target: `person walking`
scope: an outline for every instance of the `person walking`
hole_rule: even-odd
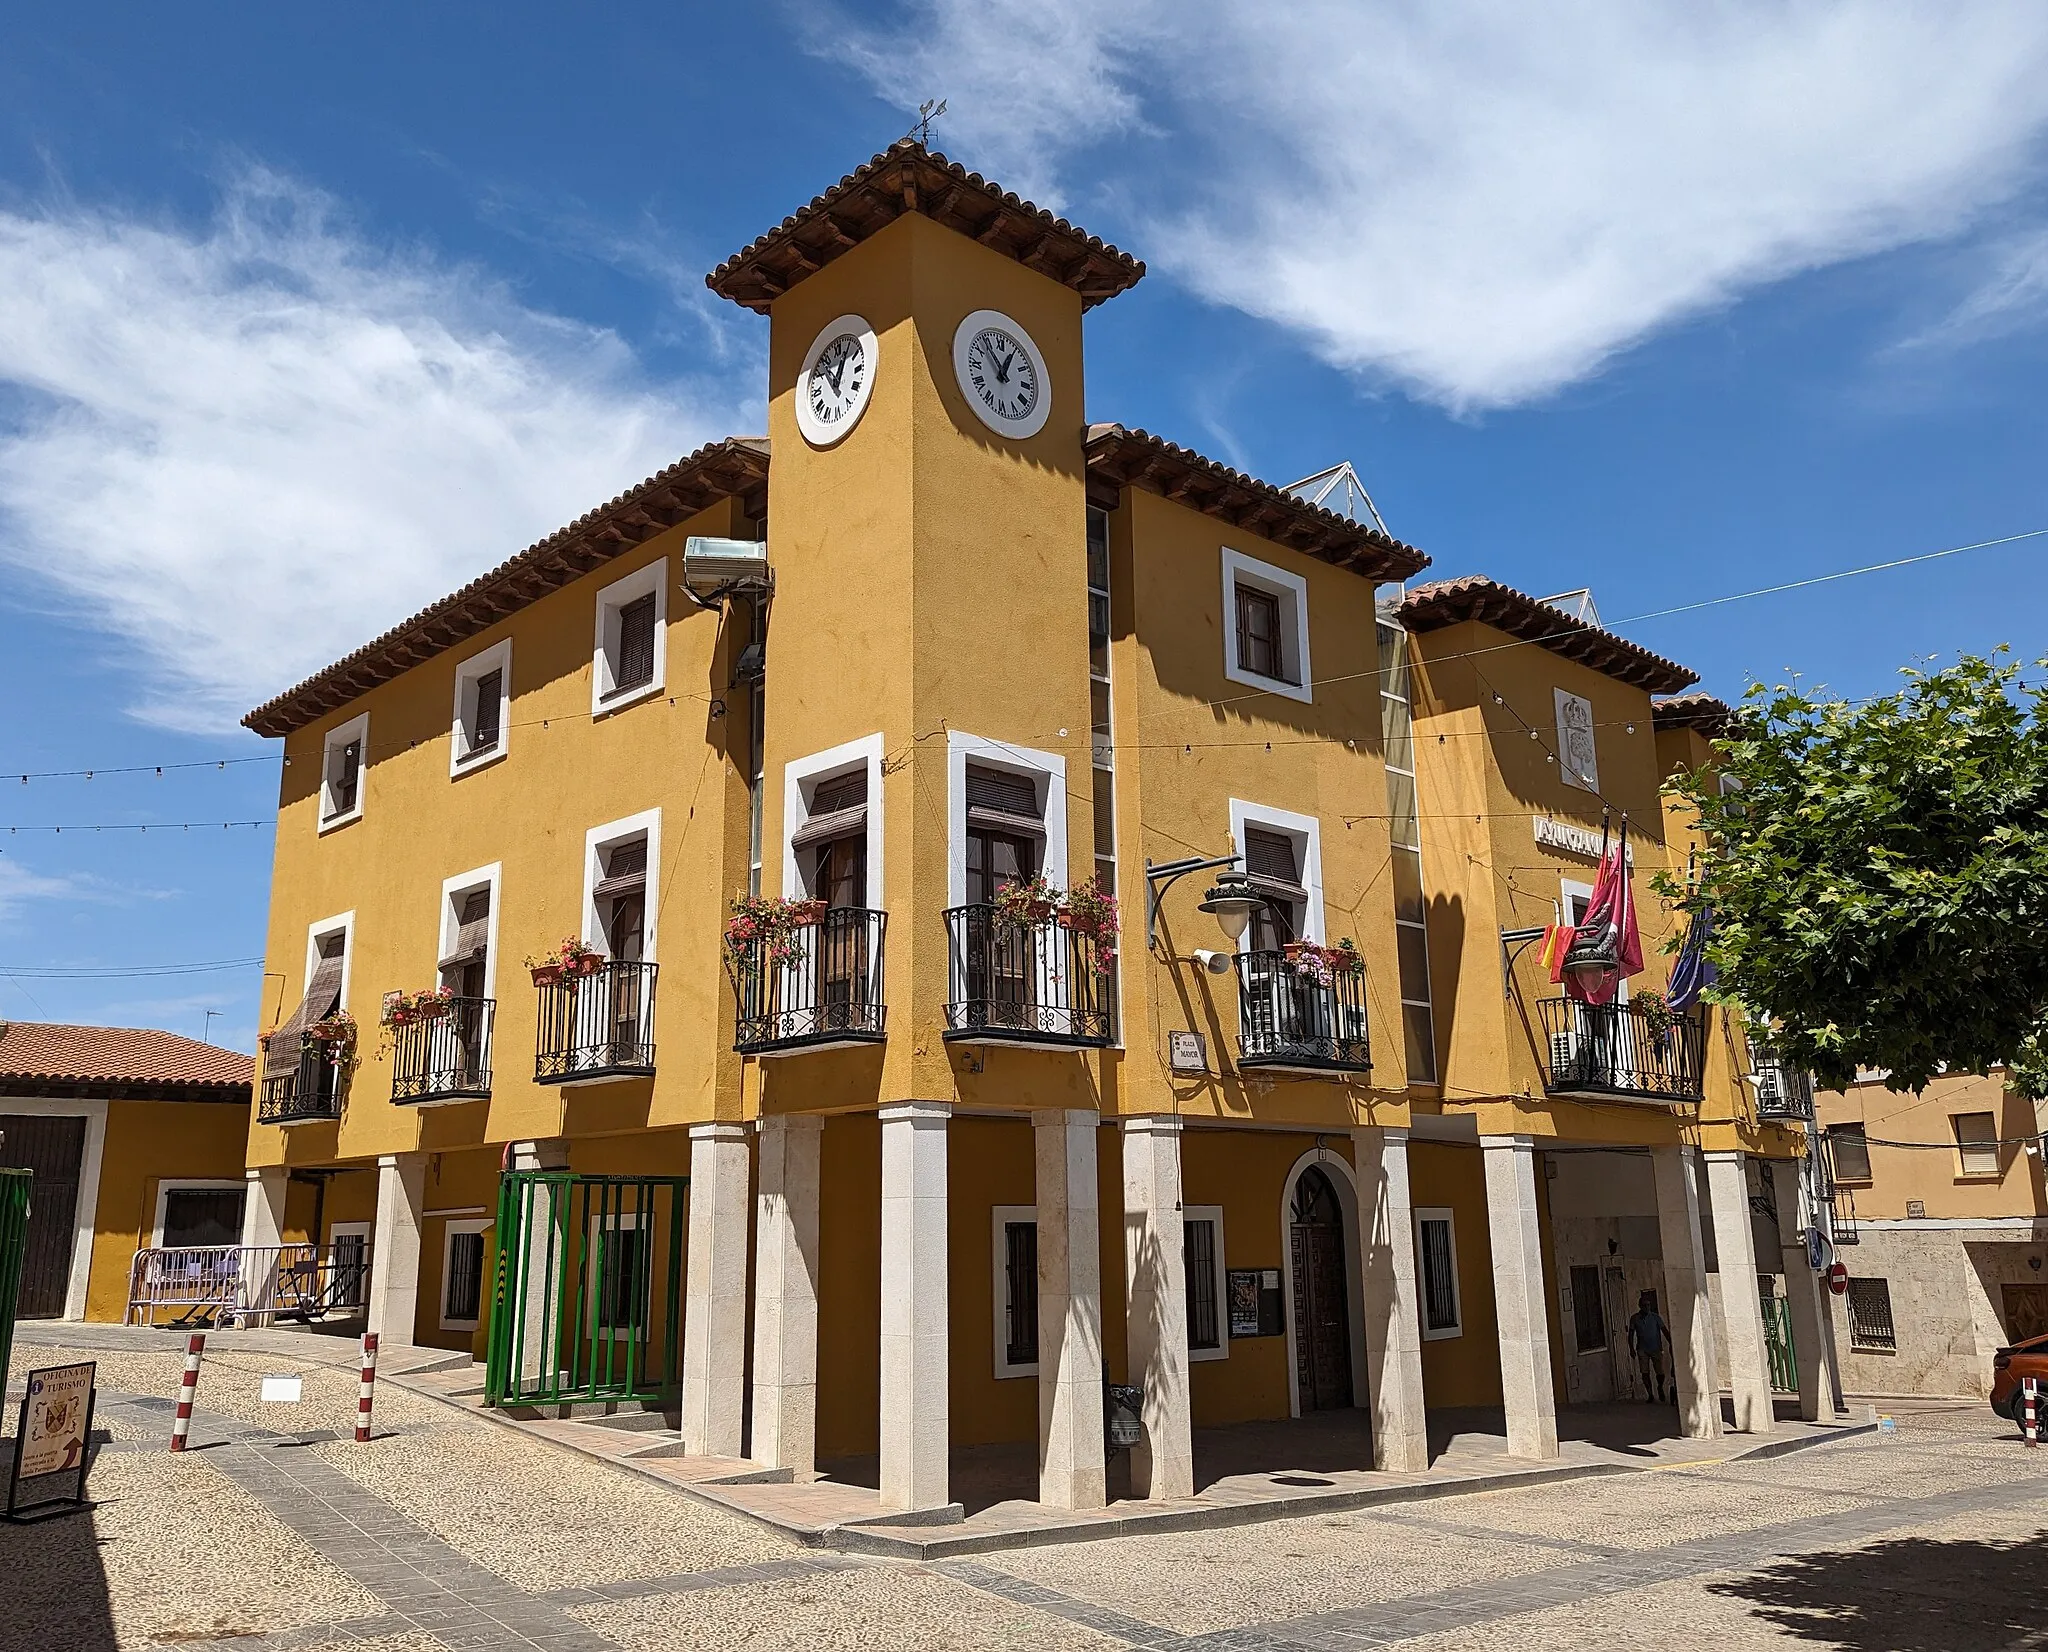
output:
[[[1675,1384],[1669,1376],[1668,1352],[1670,1343],[1669,1328],[1658,1312],[1655,1291],[1645,1291],[1640,1295],[1638,1313],[1628,1321],[1627,1332],[1629,1347],[1634,1355],[1646,1389],[1646,1403],[1660,1403],[1667,1399],[1667,1386],[1675,1398]]]

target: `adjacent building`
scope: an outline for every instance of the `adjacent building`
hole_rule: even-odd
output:
[[[1758,1290],[1710,1291],[1710,1273],[1767,1280],[1788,1309],[1806,1414],[1830,1414],[1830,1348],[1803,1237],[1800,1118],[1757,1103],[1756,1056],[1724,1013],[1569,1005],[1536,960],[1544,927],[1582,912],[1605,835],[1627,830],[1646,937],[1641,987],[1662,985],[1672,924],[1647,879],[1684,868],[1686,822],[1659,795],[1670,766],[1712,757],[1683,696],[1694,674],[1601,628],[1588,593],[1544,601],[1479,577],[1421,583],[1428,557],[1384,530],[1360,487],[1267,485],[1145,431],[1089,419],[1085,319],[1144,275],[1131,257],[908,141],[869,162],[712,272],[713,291],[767,318],[769,431],[695,452],[249,714],[285,751],[267,953],[277,982],[248,1148],[247,1244],[367,1238],[369,1320],[390,1340],[476,1350],[504,1404],[676,1393],[688,1449],[796,1471],[867,1456],[891,1508],[944,1506],[952,1447],[1037,1440],[1044,1502],[1082,1508],[1105,1499],[1104,1379],[1142,1391],[1137,1495],[1190,1491],[1194,1429],[1366,1407],[1380,1467],[1423,1467],[1428,1407],[1502,1405],[1518,1453],[1555,1455],[1559,1405],[1630,1393],[1625,1321],[1649,1289],[1674,1333],[1684,1428],[1717,1431],[1716,1371],[1728,1372],[1737,1427],[1772,1427],[1771,1328]]]

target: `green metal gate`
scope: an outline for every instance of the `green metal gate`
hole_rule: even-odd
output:
[[[664,1399],[678,1388],[687,1177],[593,1176],[545,1170],[508,1172],[501,1179],[486,1374],[486,1399],[492,1405]]]
[[[1794,1393],[1798,1391],[1798,1369],[1793,1335],[1789,1300],[1774,1293],[1762,1296],[1762,1305],[1771,1387],[1775,1392]]]
[[[20,1280],[26,1251],[32,1173],[25,1169],[0,1168],[0,1381],[4,1379],[10,1355]]]

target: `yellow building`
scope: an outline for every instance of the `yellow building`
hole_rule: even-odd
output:
[[[1596,1326],[1610,1367],[1628,1309],[1577,1262],[1622,1190],[1653,1202],[1639,1277],[1664,1292],[1687,1428],[1713,1432],[1715,1349],[1725,1347],[1741,1426],[1771,1426],[1764,1323],[1752,1292],[1711,1310],[1703,1232],[1755,1274],[1748,1191],[1760,1161],[1797,1157],[1800,1135],[1757,1120],[1739,1037],[1716,1013],[1645,1030],[1640,1010],[1561,1011],[1527,941],[1588,886],[1603,818],[1629,817],[1650,950],[1669,929],[1644,880],[1683,861],[1658,796],[1667,761],[1708,755],[1697,733],[1660,731],[1651,698],[1693,678],[1562,609],[1479,580],[1407,590],[1428,559],[1361,513],[1324,509],[1329,480],[1277,489],[1139,430],[1087,421],[1083,316],[1143,276],[1135,260],[907,141],[861,168],[712,273],[712,290],[767,317],[769,431],[691,454],[248,716],[286,749],[267,951],[281,979],[250,1144],[249,1243],[329,1237],[291,1173],[321,1172],[322,1222],[372,1228],[370,1317],[388,1339],[477,1349],[507,1404],[674,1392],[688,1448],[808,1475],[821,1460],[873,1457],[889,1507],[944,1507],[953,1447],[1037,1439],[1044,1501],[1079,1508],[1105,1499],[1104,1377],[1142,1390],[1137,1495],[1186,1495],[1196,1428],[1364,1407],[1380,1467],[1426,1464],[1425,1406],[1502,1405],[1516,1451],[1555,1455],[1558,1399],[1603,1397],[1586,1376]],[[1801,1340],[1810,1404],[1827,1404],[1819,1334]]]

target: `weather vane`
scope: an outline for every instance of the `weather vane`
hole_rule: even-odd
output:
[[[923,146],[929,148],[932,124],[947,112],[947,103],[944,99],[923,101],[919,107],[919,119],[910,132],[905,134],[905,138],[915,138]]]

